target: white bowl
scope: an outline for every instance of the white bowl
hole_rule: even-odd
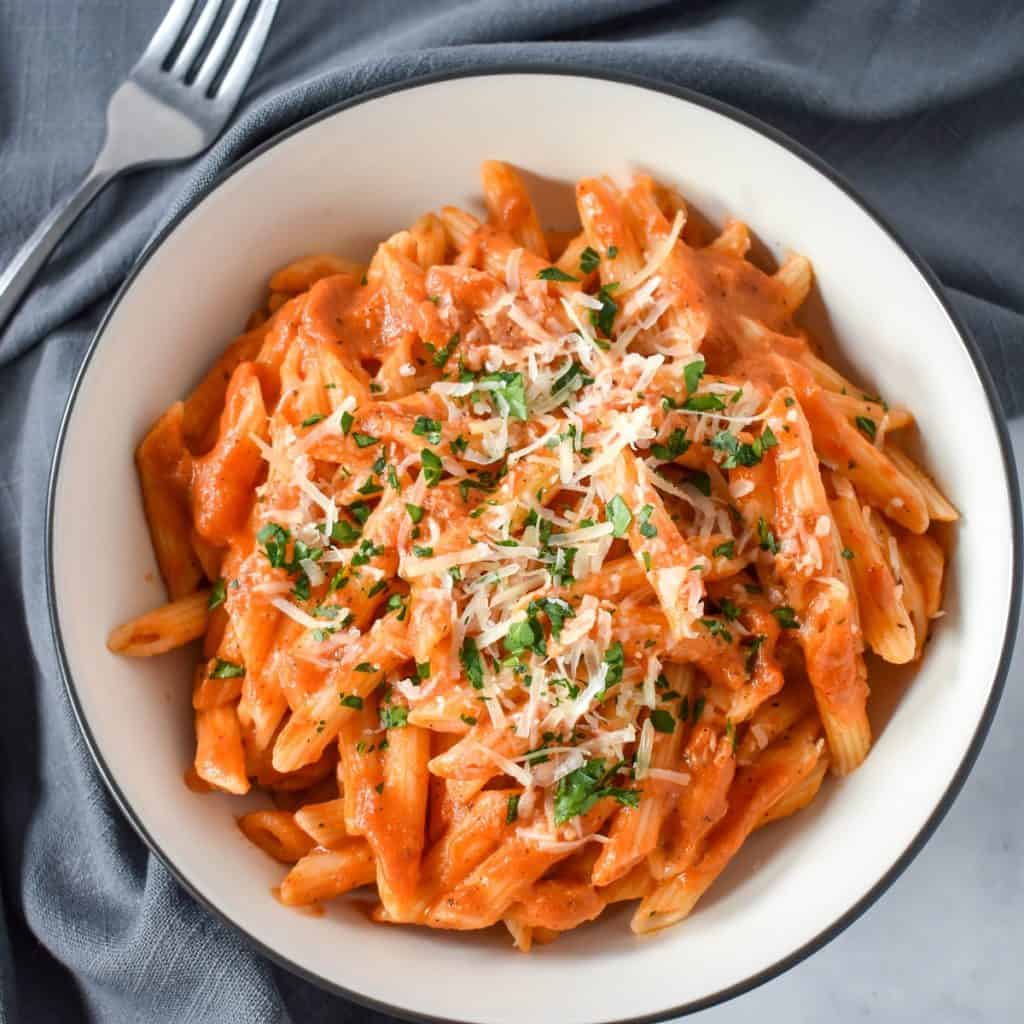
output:
[[[522,1021],[599,1022],[668,1017],[728,998],[793,965],[848,925],[904,869],[948,808],[980,747],[1003,683],[1019,600],[1020,508],[1013,465],[991,385],[974,347],[923,267],[830,170],[780,134],[701,96],[637,81],[512,69],[414,82],[325,111],[258,149],[173,222],[140,260],[101,325],[73,390],[54,461],[48,516],[48,581],[54,634],[70,697],[98,766],[131,823],[185,887],[285,966],[361,1002],[409,1016],[503,1024]],[[163,601],[133,466],[133,448],[161,410],[190,389],[258,303],[268,273],[292,259],[321,249],[368,256],[375,242],[443,203],[478,203],[478,163],[503,158],[538,175],[542,218],[565,227],[573,182],[581,176],[640,167],[675,185],[712,220],[737,215],[777,254],[791,248],[809,256],[842,356],[864,384],[910,406],[918,416],[927,463],[963,516],[955,535],[944,617],[908,690],[895,700],[902,679],[875,679],[877,742],[865,765],[798,816],[755,835],[688,921],[646,941],[630,935],[626,913],[613,913],[528,957],[514,953],[505,934],[453,934],[373,925],[354,905],[341,903],[321,918],[298,915],[271,898],[283,871],[243,838],[234,822],[245,801],[188,792],[181,779],[193,753],[189,654],[143,661],[114,657],[104,645],[110,627]]]

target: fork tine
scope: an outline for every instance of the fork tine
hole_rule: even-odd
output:
[[[193,8],[195,0],[174,0],[171,6],[139,60],[139,64],[149,63],[162,64],[173,47]]]
[[[196,77],[195,84],[205,92],[216,77],[227,53],[233,44],[241,24],[253,0],[233,0],[232,6]]]
[[[170,70],[172,76],[181,79],[185,77],[210,33],[222,4],[224,0],[204,0],[203,9],[196,20]]]
[[[217,91],[216,101],[233,106],[238,102],[252,74],[278,7],[278,0],[255,0],[260,4],[255,16]],[[216,78],[220,63],[232,42],[244,15],[240,14],[237,22],[230,26],[226,22],[204,63],[196,82],[204,89],[209,88],[210,83]],[[230,12],[232,18],[237,8],[249,9],[249,0],[237,0]]]

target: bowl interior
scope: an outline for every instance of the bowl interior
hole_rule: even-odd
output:
[[[316,121],[242,166],[180,220],[143,264],[107,321],[81,381],[67,424],[52,503],[55,616],[82,718],[104,768],[147,837],[192,889],[261,944],[323,981],[402,1010],[454,1020],[510,1022],[556,1015],[567,1024],[629,1019],[692,1005],[752,980],[813,941],[869,893],[911,846],[942,800],[967,752],[993,688],[1011,607],[1013,518],[998,432],[976,369],[940,302],[892,238],[841,189],[777,141],[703,105],[631,84],[563,75],[510,73],[439,81],[375,98]],[[478,164],[487,157],[508,160],[536,175],[548,226],[568,225],[572,182],[585,175],[643,169],[675,185],[709,218],[742,217],[771,252],[801,251],[814,261],[819,294],[845,362],[866,386],[916,413],[928,466],[963,515],[952,557],[944,617],[910,686],[900,675],[875,674],[878,743],[864,766],[801,815],[757,834],[685,924],[650,940],[635,939],[619,911],[527,958],[514,953],[505,934],[446,934],[371,925],[356,902],[335,906],[323,917],[302,916],[277,904],[269,893],[283,873],[237,832],[235,814],[262,801],[194,796],[181,781],[194,749],[189,705],[191,652],[142,662],[113,657],[104,646],[109,628],[165,599],[150,547],[133,465],[133,449],[156,415],[190,389],[258,303],[269,272],[296,257],[323,249],[366,258],[377,241],[445,202],[479,205]],[[615,984],[586,984],[589,978],[615,978]]]

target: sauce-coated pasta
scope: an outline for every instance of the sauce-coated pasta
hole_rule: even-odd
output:
[[[382,242],[367,267],[329,255],[308,256],[273,275],[267,302],[189,398],[172,406],[138,448],[137,460],[156,553],[172,602],[112,632],[111,650],[150,656],[205,635],[193,689],[197,742],[192,782],[238,795],[258,786],[274,794],[276,807],[242,817],[243,834],[288,868],[278,898],[305,906],[375,883],[378,921],[472,930],[504,922],[521,950],[596,918],[610,902],[637,900],[633,931],[650,932],[684,918],[752,831],[809,804],[828,770],[843,776],[869,751],[867,647],[894,664],[920,659],[931,620],[940,614],[944,553],[930,526],[956,520],[956,512],[898,443],[912,416],[853,385],[822,360],[794,317],[813,284],[810,263],[795,255],[769,274],[747,259],[751,235],[738,220],[704,238],[678,194],[641,175],[622,187],[602,177],[577,183],[578,233],[545,233],[518,173],[493,161],[482,171],[489,223],[449,206]]]

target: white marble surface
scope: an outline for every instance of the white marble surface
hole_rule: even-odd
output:
[[[924,849],[880,900],[838,938],[786,974],[730,1002],[687,1018],[700,1024],[848,1024],[855,1021],[1004,1024],[1024,1020],[1024,772],[1024,638],[1019,628],[1017,650],[994,723],[972,772],[950,811]],[[1010,425],[1020,473],[1024,471],[1024,419]]]

